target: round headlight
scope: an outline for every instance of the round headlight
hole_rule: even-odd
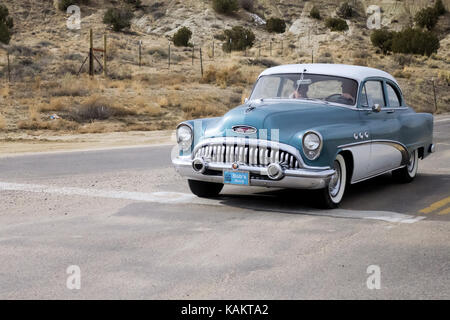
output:
[[[304,135],[303,140],[303,150],[305,155],[309,160],[313,160],[317,158],[320,154],[322,144],[322,140],[318,133],[312,132],[308,132]]]
[[[309,150],[313,150],[313,151],[318,149],[321,143],[320,138],[317,134],[310,132],[311,133],[307,133],[303,141],[304,147]]]
[[[177,130],[177,142],[182,149],[184,150],[188,149],[191,145],[192,144],[193,136],[192,129],[187,125],[180,125]]]

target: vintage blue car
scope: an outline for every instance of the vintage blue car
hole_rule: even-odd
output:
[[[397,82],[390,74],[380,70],[359,66],[328,64],[298,64],[277,66],[266,70],[260,74],[246,103],[231,110],[221,117],[186,121],[177,126],[178,153],[172,160],[177,171],[187,179],[191,191],[199,197],[213,197],[218,195],[225,184],[282,188],[317,189],[323,207],[334,208],[341,202],[347,183],[353,184],[389,172],[401,182],[411,182],[418,171],[418,159],[423,159],[434,151],[433,137],[433,115],[425,113],[417,113],[407,105]]]

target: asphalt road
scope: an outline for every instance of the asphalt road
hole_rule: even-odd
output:
[[[389,174],[350,187],[340,208],[336,210],[316,210],[313,193],[303,191],[272,190],[260,188],[250,190],[226,186],[218,199],[199,199],[190,194],[186,182],[177,176],[170,163],[171,146],[41,154],[0,158],[0,299],[26,298],[75,299],[97,298],[180,299],[309,299],[313,298],[396,299],[450,298],[450,117],[435,122],[435,139],[438,151],[419,164],[419,174],[413,183],[404,185],[393,182]],[[80,289],[67,289],[67,267],[77,265],[80,271]],[[380,271],[380,289],[367,289],[368,266],[378,266]]]

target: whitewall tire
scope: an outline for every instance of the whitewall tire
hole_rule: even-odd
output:
[[[345,161],[344,157],[340,154],[338,154],[334,163],[334,167],[335,173],[332,177],[327,187],[321,190],[321,196],[320,203],[321,207],[326,208],[336,208],[342,200],[344,195],[345,189],[347,182],[347,170]]]
[[[409,161],[405,167],[395,170],[392,172],[393,176],[397,181],[405,183],[411,182],[415,177],[417,175],[418,167],[418,163],[419,159],[418,155],[418,151],[416,148],[410,155]]]

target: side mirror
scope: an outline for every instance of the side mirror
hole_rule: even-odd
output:
[[[377,113],[381,111],[381,107],[380,104],[374,104],[372,107],[372,111]]]

